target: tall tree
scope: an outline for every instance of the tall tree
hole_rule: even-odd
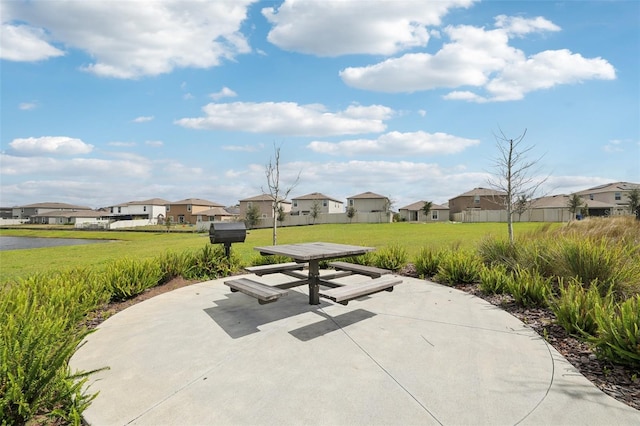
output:
[[[428,220],[429,216],[429,212],[430,213],[433,206],[433,203],[429,201],[425,201],[423,205],[421,210],[423,211],[425,216],[425,220]]]
[[[310,215],[313,220],[314,225],[321,211],[321,206],[320,201],[316,200],[314,200],[310,210]]]
[[[273,245],[277,245],[277,224],[282,201],[286,200],[290,193],[298,183],[300,178],[300,171],[291,186],[285,189],[281,188],[280,173],[280,146],[274,145],[274,157],[270,159],[265,168],[265,172],[267,180],[268,189],[268,193],[272,198],[272,210],[273,224],[272,239]]]
[[[247,208],[245,215],[245,224],[249,229],[253,229],[257,224],[260,218],[260,209],[257,205],[253,204]]]
[[[514,240],[513,225],[513,214],[519,199],[531,200],[538,191],[540,187],[547,179],[537,177],[537,166],[542,157],[532,160],[527,158],[534,146],[521,146],[526,134],[526,130],[515,139],[506,137],[501,130],[499,135],[494,135],[499,154],[494,160],[494,176],[488,179],[488,184],[493,188],[505,194],[503,202],[507,215],[507,221],[509,240],[513,245]]]

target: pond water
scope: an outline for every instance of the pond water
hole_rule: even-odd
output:
[[[111,240],[81,239],[61,238],[21,237],[0,236],[0,251],[10,250],[29,249],[47,247],[65,246],[74,245],[80,245],[111,242]]]

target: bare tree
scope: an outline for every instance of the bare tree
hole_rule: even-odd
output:
[[[298,183],[300,178],[300,172],[299,172],[292,185],[285,189],[281,188],[280,175],[280,146],[274,145],[274,157],[270,159],[265,169],[269,194],[273,200],[272,205],[273,227],[272,237],[273,245],[277,245],[277,224],[282,201],[286,200],[290,193]],[[266,193],[264,189],[262,193]]]
[[[507,220],[509,240],[513,245],[514,240],[513,225],[513,217],[517,204],[523,200],[531,200],[538,191],[541,185],[546,182],[547,177],[540,179],[536,178],[537,171],[536,167],[542,157],[532,160],[527,158],[534,146],[521,146],[526,134],[526,129],[521,135],[514,139],[508,138],[501,130],[499,135],[494,135],[499,154],[494,161],[495,175],[487,181],[492,188],[505,193],[504,204],[507,214]]]

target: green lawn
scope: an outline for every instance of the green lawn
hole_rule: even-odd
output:
[[[166,251],[181,252],[185,250],[199,249],[209,242],[208,234],[179,232],[119,232],[29,229],[0,229],[0,236],[19,236],[71,238],[107,239],[115,241],[108,243],[20,250],[0,251],[0,283],[13,278],[51,270],[90,266],[100,268],[116,258],[129,257],[141,259],[155,257]],[[417,255],[420,249],[425,246],[440,247],[458,246],[463,247],[473,247],[486,236],[507,237],[507,227],[505,223],[410,223],[403,222],[386,224],[352,224],[324,225],[278,228],[278,244],[319,241],[381,247],[397,244],[405,247],[410,257]],[[256,246],[272,245],[272,229],[249,230],[245,243],[234,244],[231,249],[247,263],[257,254],[252,248]],[[516,235],[534,232],[550,225],[538,223],[515,223],[514,227]]]

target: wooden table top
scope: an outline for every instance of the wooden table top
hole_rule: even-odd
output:
[[[254,249],[263,254],[281,255],[289,257],[299,261],[305,261],[327,259],[332,259],[342,257],[361,255],[376,249],[371,247],[358,246],[323,242],[309,242],[311,243],[288,244],[271,246],[255,247]]]

